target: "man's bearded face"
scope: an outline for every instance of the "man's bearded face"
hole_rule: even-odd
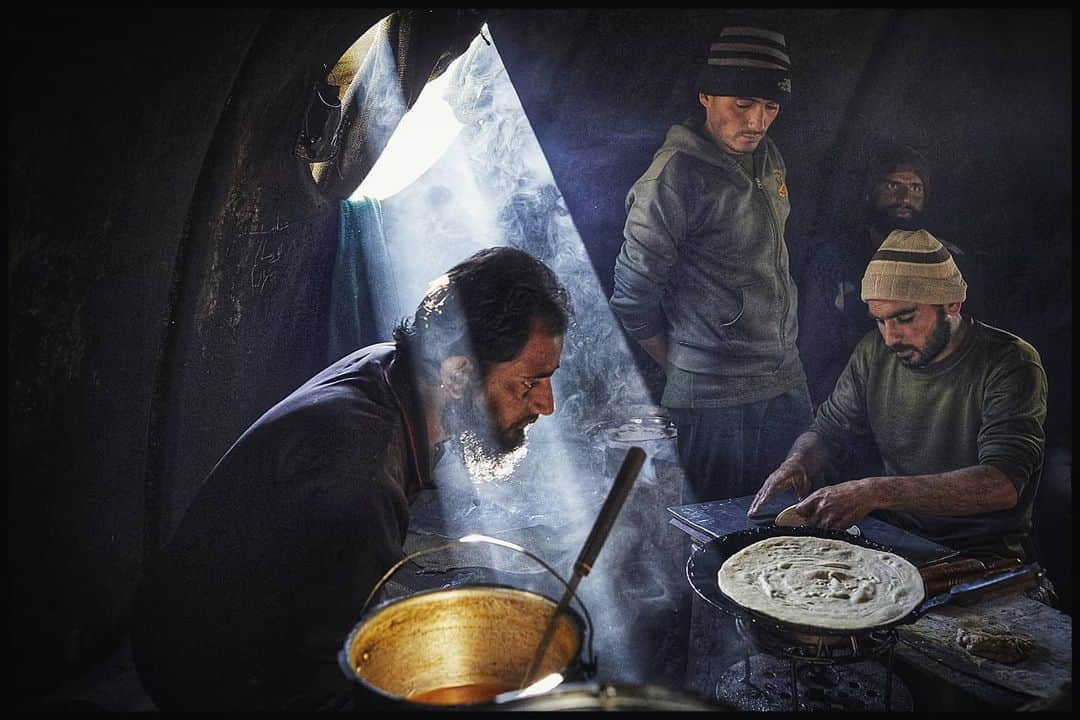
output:
[[[894,230],[916,230],[922,228],[922,216],[925,199],[925,187],[920,176],[910,170],[901,169],[888,173],[877,186],[872,196],[871,223],[883,236]]]
[[[563,336],[550,334],[535,326],[519,355],[513,360],[491,364],[482,378],[471,376],[461,398],[447,400],[443,411],[443,427],[450,437],[458,437],[468,432],[470,444],[483,454],[493,459],[504,456],[523,446],[527,428],[542,415],[551,415],[555,409],[551,378],[558,367],[563,345]]]

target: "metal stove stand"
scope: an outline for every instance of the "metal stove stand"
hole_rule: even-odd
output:
[[[774,631],[737,618],[736,628],[743,641],[744,658],[722,674],[714,689],[717,698],[749,711],[792,709],[796,710],[889,711],[912,711],[913,704],[912,694],[892,670],[897,635],[893,629],[866,634],[808,636]]]

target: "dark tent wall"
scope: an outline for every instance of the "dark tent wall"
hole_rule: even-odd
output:
[[[91,11],[55,11],[9,25],[8,336],[9,395],[8,524],[9,620],[15,686],[24,693],[54,686],[117,642],[139,572],[145,530],[146,480],[154,390],[170,328],[169,300],[174,270],[196,184],[235,78],[265,12],[170,13],[133,8],[120,16]]]
[[[306,165],[293,155],[301,117],[323,65],[330,64],[361,34],[390,11],[377,9],[363,12],[276,12],[265,21],[240,73],[209,154],[191,210],[190,228],[178,277],[174,343],[166,352],[168,368],[162,384],[164,410],[159,468],[150,468],[149,488],[161,494],[151,505],[159,514],[158,536],[147,541],[166,541],[206,473],[242,430],[324,364],[328,286],[337,230],[337,203],[319,193]]]
[[[168,536],[208,469],[251,421],[324,364],[329,269],[337,234],[336,200],[352,188],[317,185],[292,151],[313,81],[362,33],[391,9],[43,11],[9,25],[9,454],[8,509],[9,628],[17,692],[26,697],[54,688],[118,647],[144,554]],[[894,137],[920,146],[936,169],[931,225],[987,261],[977,275],[993,312],[985,319],[1029,338],[1042,352],[1051,382],[1050,445],[1071,450],[1071,14],[1067,11],[908,11],[844,9],[760,12],[787,32],[796,66],[796,95],[771,132],[788,160],[793,207],[789,230],[795,272],[836,226],[854,216],[852,188],[866,135]],[[625,192],[647,164],[668,126],[693,108],[690,71],[726,14],[707,10],[503,11],[488,11],[488,24],[606,292],[619,246]],[[441,62],[431,48],[409,72]]]

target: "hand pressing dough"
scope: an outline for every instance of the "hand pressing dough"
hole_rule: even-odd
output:
[[[796,509],[799,503],[788,507],[778,513],[774,520],[774,525],[781,527],[800,527],[809,524],[808,518],[797,512]],[[846,529],[846,532],[854,536],[861,536],[861,531],[856,524]]]
[[[786,508],[776,515],[774,522],[776,526],[796,527],[803,526],[807,524],[807,518],[796,511],[797,503]]]

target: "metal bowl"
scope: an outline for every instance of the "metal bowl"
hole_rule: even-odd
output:
[[[603,422],[595,426],[590,434],[598,435],[609,444],[626,446],[657,441],[667,441],[675,438],[677,433],[676,426],[670,417],[664,414],[646,414],[633,415]]]

